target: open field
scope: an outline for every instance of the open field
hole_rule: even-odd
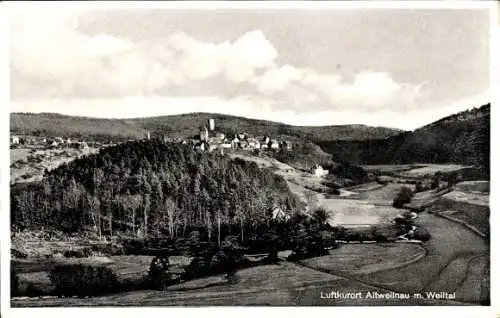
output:
[[[129,280],[134,281],[141,281],[148,273],[153,256],[133,255],[124,255],[122,256],[115,256],[103,257],[95,256],[84,258],[70,258],[58,257],[51,260],[35,258],[30,258],[22,260],[12,260],[11,265],[12,269],[19,275],[20,289],[21,293],[25,294],[30,289],[36,288],[42,294],[50,294],[54,287],[49,277],[50,270],[53,266],[67,264],[80,264],[102,266],[112,268],[116,275],[119,281]],[[169,258],[172,273],[182,273],[184,267],[188,265],[191,259],[187,257],[179,256],[173,256]]]
[[[490,210],[489,206],[475,204],[459,201],[451,200],[447,198],[441,198],[436,201],[432,208],[433,210],[455,218],[464,221],[470,225],[473,226],[483,233],[490,233]]]
[[[445,173],[447,172],[458,171],[468,167],[463,165],[453,164],[403,164],[401,165],[364,165],[363,167],[368,171],[386,173],[403,177],[415,178],[432,176],[438,171]]]
[[[450,292],[468,289],[473,291],[476,298],[481,294],[481,289],[476,289],[471,285],[466,285],[469,271],[463,269],[476,257],[488,255],[489,251],[487,243],[481,238],[472,232],[458,224],[423,212],[415,223],[425,227],[431,232],[432,238],[421,245],[427,250],[427,255],[417,262],[398,269],[383,271],[367,275],[362,275],[358,277],[394,290],[410,292],[429,291],[432,286],[438,286]],[[456,297],[466,301],[472,301],[471,295],[462,294]],[[480,276],[485,277],[484,270]]]
[[[489,206],[489,195],[474,193],[458,191],[453,191],[444,195],[443,194],[443,198],[460,203],[466,203],[474,205],[485,206],[485,207]]]
[[[361,225],[372,224],[383,224],[388,223],[395,217],[400,214],[401,211],[391,206],[387,206],[376,205],[364,200],[340,199],[323,199],[316,205],[323,207],[331,212],[329,222],[332,225],[338,225],[347,224],[352,225],[357,224]]]
[[[408,244],[386,243],[384,244],[345,244],[336,249],[329,251],[330,255],[303,260],[301,263],[309,267],[328,272],[336,272],[352,274],[369,274],[384,270],[396,268],[403,266],[412,261],[415,261],[425,255],[425,250],[417,244]]]
[[[408,177],[423,177],[435,175],[434,174],[439,171],[445,173],[461,170],[465,168],[469,168],[469,166],[460,165],[454,164],[426,164],[424,167],[416,168],[405,171],[401,173],[401,176]]]
[[[438,305],[461,305],[457,302],[442,300],[414,299],[403,302],[399,299],[383,300],[365,297],[368,292],[382,294],[389,291],[366,284],[335,275],[320,272],[290,263],[285,262],[277,265],[267,265],[241,270],[236,273],[237,278],[235,283],[228,283],[220,276],[216,276],[195,280],[168,288],[166,292],[162,291],[139,291],[86,299],[69,298],[59,299],[55,298],[47,299],[15,299],[11,301],[11,307],[39,306],[137,306],[236,305],[327,305],[333,306],[366,305],[378,305],[382,303],[390,305],[410,305],[415,304]],[[363,297],[356,299],[327,299],[321,296],[333,290],[345,293],[360,292]]]
[[[456,184],[455,187],[458,191],[473,193],[488,194],[490,193],[490,182],[488,181],[464,181]]]
[[[373,203],[386,204],[392,205],[393,200],[402,187],[407,187],[413,190],[415,186],[410,184],[390,183],[383,187],[376,188],[370,191],[366,191],[361,194],[361,199],[368,201]]]

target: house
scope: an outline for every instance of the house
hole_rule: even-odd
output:
[[[239,146],[240,141],[236,136],[231,142],[232,148],[236,149],[240,147]]]
[[[61,137],[55,137],[54,141],[59,144],[62,143],[64,143],[64,139]]]
[[[208,140],[209,135],[208,130],[206,126],[201,126],[199,130],[199,139],[202,141]]]
[[[211,118],[211,119],[208,120],[208,124],[210,131],[214,131],[215,127],[215,120]]]
[[[269,140],[268,147],[271,149],[279,149],[279,144],[277,140],[271,140],[270,142]]]
[[[249,147],[249,142],[246,140],[241,140],[239,143],[240,148],[243,149],[248,149]]]
[[[247,139],[247,135],[249,135],[245,132],[237,134],[237,136],[240,140],[244,140]]]
[[[329,174],[329,171],[324,169],[323,168],[321,165],[314,165],[311,170],[311,173],[318,177],[320,177],[325,176]]]
[[[274,207],[272,211],[272,219],[275,220],[281,220],[286,221],[291,217],[283,211],[280,207]]]
[[[287,141],[283,141],[281,144],[281,149],[290,151],[292,149],[292,145],[291,143]]]
[[[260,147],[260,143],[257,139],[253,138],[249,138],[247,139],[249,147],[255,149],[259,149]]]
[[[269,144],[270,138],[268,136],[264,136],[264,138],[263,138],[261,143],[267,145]]]
[[[206,143],[203,141],[199,143],[195,146],[195,149],[203,151],[207,150],[206,149]]]
[[[224,142],[226,143],[221,143],[220,146],[222,148],[227,148],[225,149],[232,148],[232,144],[230,143]]]
[[[216,136],[215,137],[220,140],[221,140],[221,141],[225,139],[225,134],[223,133],[216,133]]]
[[[210,143],[208,145],[208,151],[211,152],[214,150],[215,150],[219,147],[217,146],[219,145]]]
[[[19,144],[20,142],[20,141],[19,137],[15,136],[11,137],[11,144]]]

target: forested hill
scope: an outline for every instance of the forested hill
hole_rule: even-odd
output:
[[[353,141],[327,141],[318,143],[325,152],[332,154],[333,160],[340,161],[344,160],[353,163],[361,164],[422,163],[456,163],[474,165],[489,171],[490,145],[490,103],[477,108],[452,115],[420,128],[412,132],[405,132],[395,136],[379,140]]]
[[[79,137],[96,138],[105,138],[126,140],[134,138],[142,138],[146,135],[146,131],[150,131],[154,135],[168,136],[175,138],[186,138],[198,133],[200,125],[206,123],[209,118],[215,119],[216,130],[230,134],[246,131],[254,135],[268,135],[274,138],[289,137],[303,139],[311,141],[320,140],[345,140],[378,139],[399,134],[400,130],[381,127],[372,127],[361,125],[347,125],[312,127],[304,126],[292,126],[281,123],[220,114],[202,113],[194,113],[178,115],[130,119],[104,119],[84,117],[67,116],[59,114],[47,113],[34,114],[30,113],[12,113],[10,117],[11,131],[14,134]]]
[[[282,123],[221,114],[205,113],[192,113],[188,114],[144,118],[127,120],[127,123],[133,124],[154,132],[162,133],[165,132],[178,137],[190,136],[199,132],[199,124],[205,123],[211,118],[215,120],[215,124],[216,130],[225,132],[228,134],[245,131],[253,135],[267,135],[277,137],[283,136],[294,137],[310,141],[323,140],[349,140],[378,139],[396,135],[402,131],[400,130],[382,127],[374,127],[362,125],[307,126],[293,126]],[[198,122],[198,126],[193,124]]]
[[[103,149],[99,153],[75,160],[48,173],[41,183],[20,189],[11,188],[12,224],[24,228],[51,227],[70,232],[88,229],[101,233],[114,234],[118,232],[131,234],[144,233],[151,235],[162,234],[172,237],[181,236],[194,228],[213,238],[220,228],[239,234],[242,229],[254,226],[269,219],[273,208],[278,207],[291,214],[300,208],[300,203],[290,191],[284,179],[265,169],[259,169],[256,164],[240,160],[231,160],[227,157],[215,154],[197,152],[189,147],[153,139],[149,141],[134,141]]]
[[[37,114],[29,113],[12,113],[10,116],[10,129],[13,134],[53,137],[60,136],[76,138],[81,138],[97,140],[107,140],[111,139],[117,141],[140,138],[144,138],[147,133],[145,129],[128,123],[123,120],[117,119],[103,119],[87,117],[69,116],[53,113],[41,113]]]

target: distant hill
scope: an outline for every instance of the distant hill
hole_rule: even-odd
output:
[[[11,133],[19,134],[78,137],[80,136],[119,139],[141,138],[146,135],[146,131],[150,131],[152,135],[165,135],[175,138],[188,138],[198,133],[200,125],[205,124],[209,118],[215,119],[216,130],[231,134],[244,131],[254,135],[268,135],[274,138],[283,138],[287,137],[305,139],[310,141],[321,140],[356,140],[384,138],[398,134],[401,130],[379,127],[372,127],[361,125],[347,125],[312,127],[302,126],[292,126],[281,123],[220,114],[200,113],[132,119],[104,119],[85,117],[68,116],[59,114],[49,113],[34,114],[30,113],[12,113],[10,118],[11,124]]]
[[[376,140],[354,141],[339,140],[331,141],[322,141],[318,143],[324,151],[330,153],[334,161],[346,161],[358,164],[382,164],[431,163],[456,163],[474,165],[489,171],[490,145],[490,104],[485,105],[449,116],[410,132],[406,132],[383,139]]]
[[[251,134],[256,135],[283,136],[287,136],[310,140],[311,141],[322,140],[353,140],[376,139],[384,138],[401,133],[403,131],[395,129],[382,127],[373,127],[362,125],[307,126],[294,126],[276,122],[246,118],[221,114],[203,113],[191,113],[187,114],[144,118],[126,120],[127,123],[133,124],[156,133],[165,133],[177,137],[181,137],[190,136],[198,133],[199,126],[206,123],[210,118],[214,119],[216,130],[232,134],[237,132],[246,131]]]
[[[72,137],[82,137],[94,139],[112,139],[117,140],[142,138],[146,135],[146,131],[142,128],[119,119],[103,119],[87,117],[69,116],[53,113],[12,113],[10,116],[10,130],[12,134],[29,135],[36,135],[53,137],[57,136]]]

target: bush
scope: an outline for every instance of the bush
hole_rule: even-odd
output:
[[[316,224],[309,224],[300,224],[293,229],[291,233],[291,245],[293,246],[291,255],[289,255],[288,260],[294,261],[310,257],[322,256],[328,254],[326,248],[333,246],[335,246],[334,239],[335,241],[334,233],[331,233],[332,236],[321,230],[321,227]]]
[[[329,215],[329,214],[325,208],[319,207],[320,208],[316,208],[312,213],[313,220],[320,224],[324,224],[327,222]]]
[[[91,250],[96,253],[101,253],[105,255],[125,255],[125,250],[123,246],[119,244],[112,242],[114,243],[110,243],[98,242],[100,243],[95,243],[91,245]]]
[[[210,270],[209,265],[203,257],[194,257],[186,268],[184,274],[182,275],[182,279],[187,280],[195,279],[195,278],[207,276],[210,274]]]
[[[154,289],[164,289],[167,284],[168,284],[170,280],[170,276],[169,269],[170,265],[167,257],[154,257],[151,262],[148,274],[149,281],[150,281]]]
[[[212,272],[219,273],[224,273],[231,276],[236,272],[237,268],[243,264],[245,260],[244,257],[243,250],[237,243],[238,239],[232,236],[228,236],[221,244],[219,250],[212,257],[210,261],[210,267]]]
[[[70,257],[79,258],[84,258],[89,257],[91,256],[93,252],[91,248],[90,247],[86,247],[84,248],[78,249],[66,250],[63,252],[63,256],[67,258],[72,258]]]
[[[393,207],[398,208],[402,208],[405,204],[410,203],[413,196],[413,192],[410,188],[406,187],[402,187],[396,196],[393,201]]]
[[[56,265],[50,272],[49,276],[51,281],[55,287],[54,292],[55,290],[56,295],[67,296],[95,296],[117,291],[118,283],[115,273],[109,268],[101,266],[96,266],[80,264],[65,264],[63,265]]]
[[[439,187],[440,182],[442,174],[440,171],[437,171],[432,178],[432,180],[430,186],[431,189],[435,189]]]
[[[387,242],[389,239],[385,233],[379,228],[374,226],[373,228],[372,226],[372,234],[375,241],[380,242]]]
[[[423,185],[421,181],[417,181],[415,184],[415,188],[414,192],[416,193],[425,191],[424,190],[424,189]]]
[[[425,228],[423,227],[418,227],[414,232],[412,238],[418,240],[422,241],[426,241],[430,240],[431,236],[430,232]]]

